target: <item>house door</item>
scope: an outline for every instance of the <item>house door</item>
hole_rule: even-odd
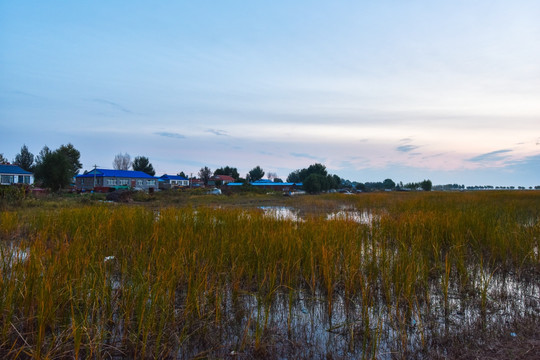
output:
[[[134,188],[136,184],[136,181],[135,180],[131,180],[131,187]]]

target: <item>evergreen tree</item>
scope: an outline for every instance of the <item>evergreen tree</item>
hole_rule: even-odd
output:
[[[27,171],[31,171],[34,161],[34,156],[28,149],[26,145],[23,145],[19,154],[16,155],[14,163],[23,169]]]
[[[155,171],[152,165],[147,157],[141,156],[136,156],[132,164],[132,167],[134,171],[141,171],[151,176],[155,176]]]

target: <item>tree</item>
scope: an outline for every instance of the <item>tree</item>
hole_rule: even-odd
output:
[[[226,167],[219,168],[214,171],[214,176],[219,175],[225,175],[233,177],[235,180],[236,182],[240,177],[237,168],[233,167],[225,166]]]
[[[267,179],[272,181],[278,177],[277,174],[278,173],[273,172],[269,172],[267,175]]]
[[[432,187],[432,183],[429,179],[421,182],[421,186],[424,191],[431,191]]]
[[[4,158],[3,154],[0,153],[0,164],[2,165],[7,164],[9,163],[5,157]]]
[[[15,158],[14,163],[23,169],[27,171],[31,171],[34,161],[34,154],[30,153],[26,145],[23,145],[19,154],[17,154]]]
[[[287,181],[290,182],[303,182],[309,175],[314,174],[318,174],[326,177],[328,174],[325,166],[319,163],[311,164],[308,168],[300,169],[296,170],[289,174]]]
[[[393,180],[389,179],[385,179],[383,182],[384,189],[389,189],[391,190],[395,188],[395,182]]]
[[[327,177],[316,173],[311,173],[303,182],[303,188],[309,193],[313,194],[318,193],[322,191],[328,190],[329,186]]]
[[[249,177],[251,182],[254,182],[259,180],[263,178],[265,173],[263,169],[259,166],[256,166],[256,167],[249,171]]]
[[[315,163],[315,164],[310,165],[307,170],[308,177],[311,174],[319,174],[323,176],[327,176],[327,171],[325,165],[319,163]]]
[[[52,152],[45,146],[41,153],[39,160],[34,168],[34,174],[37,181],[41,182],[42,186],[52,189],[53,191],[57,191],[65,187],[70,184],[72,177],[73,165],[68,157],[59,149],[53,152]]]
[[[118,170],[129,170],[129,169],[131,165],[131,158],[129,154],[125,153],[124,154],[118,153],[115,157],[113,161],[113,169]]]
[[[177,175],[182,177],[186,179],[188,179],[188,178],[184,172],[182,170],[181,172],[177,174]]]
[[[342,180],[339,176],[335,175],[328,174],[325,165],[318,163],[316,163],[311,165],[307,168],[295,170],[296,171],[291,172],[287,178],[287,182],[299,183],[304,182],[311,175],[318,175],[322,177],[322,178],[317,177],[318,181],[321,185],[321,189],[318,191],[324,191],[330,189],[340,188],[342,184]],[[316,181],[312,179],[309,181]],[[324,181],[320,179],[325,178]]]
[[[302,182],[302,180],[300,176],[300,171],[302,170],[295,170],[289,174],[286,180],[288,181],[286,182],[297,183]]]
[[[51,153],[51,152],[50,148],[46,145],[45,145],[40,152],[35,158],[35,166],[37,166],[42,163],[44,159],[47,155]]]
[[[206,166],[202,168],[201,168],[199,172],[198,173],[199,178],[203,181],[204,185],[207,185],[209,180],[212,175],[212,173],[211,169]]]
[[[327,176],[329,185],[329,189],[337,189],[341,187],[342,183],[342,179],[337,175],[332,175],[328,174]]]
[[[64,155],[67,159],[69,166],[69,177],[72,178],[76,176],[79,172],[79,170],[83,167],[79,160],[80,158],[80,153],[70,142],[66,145],[61,145],[57,151]]]
[[[147,157],[142,156],[138,156],[133,159],[132,167],[134,171],[141,171],[151,176],[155,176],[155,171],[152,165]]]

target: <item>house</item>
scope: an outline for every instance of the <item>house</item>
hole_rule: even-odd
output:
[[[34,180],[34,177],[32,173],[25,170],[16,165],[0,164],[0,185],[25,184],[33,184]]]
[[[159,187],[163,189],[168,189],[176,187],[188,187],[189,185],[189,180],[181,176],[177,175],[171,175],[163,174],[159,179]]]
[[[196,188],[200,187],[204,187],[205,186],[203,180],[194,178],[193,178],[191,179],[190,180],[190,186]]]
[[[228,183],[236,182],[234,181],[236,180],[232,177],[227,175],[215,175],[210,178],[208,182],[208,185],[214,186],[219,185],[225,185]]]
[[[94,169],[81,175],[76,176],[76,188],[83,191],[88,190],[92,190],[104,192],[120,189],[130,189],[152,191],[157,188],[158,182],[156,178],[140,171],[119,170],[101,169]]]

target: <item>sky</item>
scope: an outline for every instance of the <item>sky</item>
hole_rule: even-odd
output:
[[[71,142],[80,151],[83,169],[110,168],[117,153],[148,157],[158,174],[195,173],[202,167],[236,166],[242,176],[257,165],[285,179],[291,171],[322,162],[330,173],[357,182],[382,181],[387,178],[405,183],[430,179],[435,184],[540,186],[540,0],[496,0],[266,1],[55,1],[0,0],[0,153],[12,161],[25,143],[35,155],[46,145],[52,149]]]

